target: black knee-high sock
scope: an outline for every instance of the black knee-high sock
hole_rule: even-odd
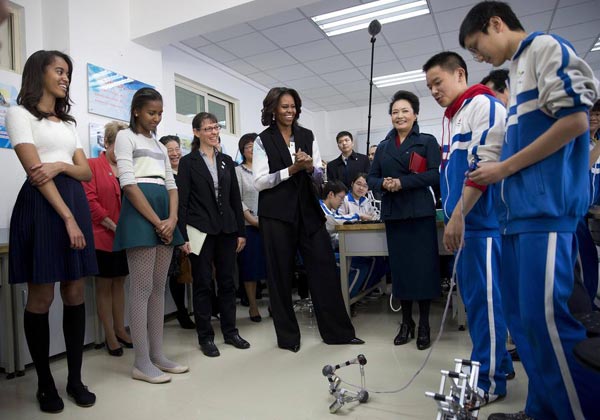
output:
[[[178,283],[175,276],[169,276],[169,288],[174,302],[177,308],[177,311],[181,313],[188,313],[185,305],[185,284]]]
[[[412,319],[412,307],[413,301],[411,300],[401,300],[402,314],[402,323],[406,324],[410,326],[411,326],[415,324],[413,320]]]
[[[67,355],[68,373],[68,383],[74,385],[81,384],[81,373],[82,359],[85,331],[85,304],[71,306],[63,305],[63,330]]]
[[[38,387],[41,391],[55,388],[54,381],[50,370],[49,361],[49,343],[50,337],[49,328],[48,313],[39,314],[30,312],[26,310],[24,312],[24,327],[25,335],[29,350],[34,363],[38,378]]]
[[[429,328],[429,316],[431,300],[420,300],[418,301],[419,307],[419,311],[420,315],[419,320],[419,326],[421,327],[425,327]]]

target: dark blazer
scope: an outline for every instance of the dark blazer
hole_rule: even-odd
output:
[[[245,228],[240,193],[235,171],[235,164],[229,155],[217,153],[215,157],[219,183],[219,196],[216,198],[212,176],[200,152],[196,150],[191,152],[180,160],[176,182],[179,194],[178,225],[186,241],[188,240],[186,225],[190,225],[205,233],[212,235],[237,233],[238,237],[245,237]]]
[[[415,123],[410,133],[400,146],[396,147],[396,130],[392,129],[378,147],[367,179],[370,189],[382,191],[382,199],[381,216],[382,220],[394,220],[430,216],[435,215],[435,204],[433,195],[429,187],[439,185],[440,181],[439,169],[441,158],[440,146],[433,135],[420,133],[418,125]],[[410,156],[414,152],[427,159],[427,170],[419,174],[413,173],[409,171]],[[381,190],[381,186],[385,177],[399,178],[402,188],[398,191],[393,193],[386,190]]]
[[[355,176],[359,173],[368,173],[370,169],[370,162],[367,156],[353,151],[351,155],[348,158],[348,167],[346,172],[346,166],[341,155],[327,164],[327,181],[333,181],[338,180],[343,182],[347,188],[351,188],[351,184]]]
[[[311,176],[305,171],[300,171],[272,188],[260,191],[259,196],[258,213],[259,217],[267,217],[295,224],[301,217],[305,228],[310,235],[315,232],[325,223],[325,219],[312,184]],[[292,165],[293,163],[284,139],[276,125],[271,125],[259,135],[269,162],[269,173],[277,172]],[[300,149],[311,156],[314,137],[313,132],[296,124],[293,128],[293,133],[296,151]]]

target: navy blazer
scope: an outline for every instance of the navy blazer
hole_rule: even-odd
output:
[[[370,168],[370,162],[367,156],[353,151],[351,155],[348,157],[347,170],[346,169],[346,165],[343,161],[342,155],[331,161],[327,165],[327,181],[333,181],[338,180],[342,182],[350,189],[352,181],[358,173],[368,173]]]
[[[440,184],[439,168],[441,160],[440,146],[433,135],[420,133],[416,122],[410,133],[398,148],[396,144],[397,131],[393,128],[383,141],[379,144],[367,178],[370,189],[377,191],[382,191],[381,216],[382,220],[394,220],[430,216],[435,215],[435,198],[430,188]],[[427,171],[418,174],[409,171],[410,157],[413,152],[427,159]],[[399,178],[402,188],[395,193],[380,189],[385,177]]]
[[[186,241],[188,241],[186,225],[190,225],[205,233],[212,235],[236,233],[238,237],[245,237],[245,226],[239,188],[235,171],[235,164],[229,155],[221,153],[215,154],[219,186],[219,196],[216,195],[213,180],[209,170],[199,151],[196,150],[181,158],[176,179],[179,194],[178,225]]]

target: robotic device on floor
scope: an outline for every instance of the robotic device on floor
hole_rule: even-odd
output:
[[[461,359],[455,359],[455,364],[454,371],[441,370],[442,377],[438,393],[430,392],[426,392],[425,395],[434,399],[438,406],[438,412],[436,420],[470,420],[477,419],[481,398],[477,392],[477,387],[480,363],[476,361],[465,360]]]
[[[369,395],[366,389],[366,384],[364,370],[364,366],[367,362],[366,356],[359,354],[356,358],[334,366],[330,365],[324,366],[322,370],[323,375],[326,376],[329,382],[329,391],[335,398],[329,408],[330,413],[336,413],[338,409],[348,402],[357,401],[363,403],[367,402]],[[357,391],[353,391],[340,387],[342,382],[341,378],[334,374],[336,370],[342,367],[351,365],[354,364],[360,364],[361,382],[361,387]]]

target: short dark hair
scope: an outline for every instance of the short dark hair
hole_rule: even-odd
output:
[[[174,141],[179,145],[181,145],[181,142],[179,137],[175,135],[167,135],[165,136],[164,136],[159,139],[160,143],[161,143],[166,146],[169,142]]]
[[[137,118],[135,115],[135,111],[140,111],[148,102],[155,101],[163,101],[161,94],[153,88],[145,87],[136,91],[132,99],[130,113],[130,119],[129,128],[136,134],[138,134],[137,127]]]
[[[458,53],[450,51],[445,51],[437,54],[430,58],[423,66],[422,70],[425,72],[436,66],[439,66],[443,69],[450,72],[454,72],[456,69],[461,68],[465,71],[465,80],[468,84],[468,71],[467,66],[463,58]]]
[[[283,95],[287,94],[291,95],[294,100],[296,109],[296,113],[293,124],[297,124],[301,111],[302,102],[297,91],[293,89],[285,87],[273,87],[267,94],[263,101],[263,107],[261,111],[261,122],[264,126],[268,126],[274,123],[274,113],[278,105],[280,99]]]
[[[591,112],[600,112],[600,100],[599,100],[595,102],[590,111]]]
[[[487,33],[487,27],[490,19],[495,16],[499,17],[507,25],[510,30],[517,31],[524,31],[524,28],[510,6],[506,3],[498,1],[483,1],[472,7],[463,20],[459,32],[459,42],[461,47],[465,48],[465,38],[478,32]]]
[[[351,184],[353,184],[360,178],[365,178],[363,179],[367,180],[367,173],[362,172],[358,172],[354,177],[351,182]]]
[[[329,181],[325,183],[323,187],[322,194],[323,199],[326,199],[329,193],[331,192],[335,195],[341,192],[347,193],[347,189],[343,182],[337,180],[335,181]]]
[[[389,106],[389,110],[388,112],[390,116],[392,113],[392,108],[394,103],[400,100],[405,100],[409,102],[415,114],[418,114],[420,105],[419,98],[413,93],[409,91],[401,90],[395,93],[391,99]]]
[[[196,115],[192,121],[192,128],[199,130],[201,127],[203,121],[207,120],[213,123],[218,123],[218,119],[214,114],[206,112],[201,112]],[[194,151],[198,150],[200,147],[200,139],[194,135],[191,146],[191,150]]]
[[[354,141],[353,137],[351,133],[347,131],[340,131],[336,136],[336,142],[339,142],[339,139],[346,136],[350,138],[353,142]]]
[[[259,134],[255,133],[247,133],[243,135],[242,136],[238,143],[238,147],[240,154],[242,158],[242,163],[246,163],[246,158],[244,155],[244,149],[247,144],[252,143],[255,141]]]
[[[53,113],[48,113],[36,109],[44,91],[44,75],[48,66],[53,63],[56,58],[61,58],[68,64],[67,74],[69,81],[69,87],[72,79],[73,66],[71,58],[67,55],[59,51],[53,50],[48,51],[44,50],[39,50],[31,55],[27,60],[23,68],[21,88],[16,100],[17,104],[21,105],[40,120],[54,115],[62,121],[76,123],[75,118],[69,114],[71,106],[71,102],[68,88],[64,98],[56,98]]]
[[[493,86],[493,90],[500,92],[504,92],[508,87],[507,82],[509,78],[509,69],[497,69],[491,71],[488,75],[481,80],[481,84],[485,85],[491,82]]]

